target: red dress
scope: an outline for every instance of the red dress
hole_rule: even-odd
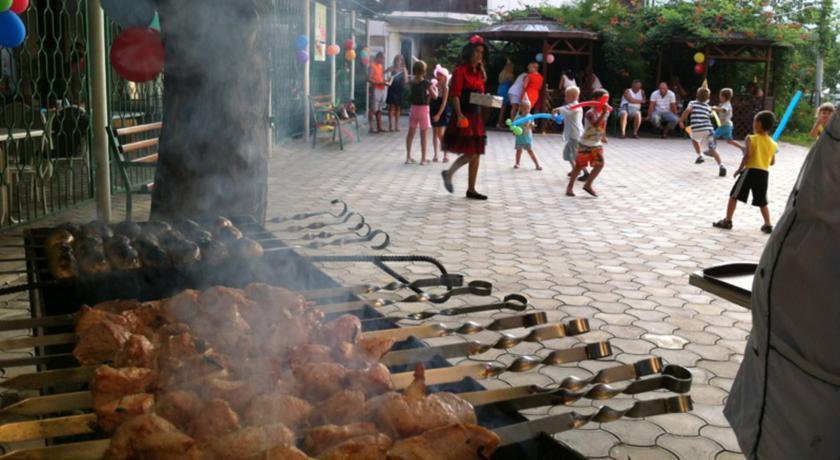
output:
[[[454,113],[443,137],[443,149],[448,152],[464,154],[485,154],[486,134],[481,107],[470,103],[469,102],[471,92],[485,93],[484,80],[481,73],[475,71],[471,66],[462,64],[455,68],[452,77],[450,91],[450,97],[459,97],[462,115],[469,121],[469,126],[465,128],[459,127],[458,118]]]

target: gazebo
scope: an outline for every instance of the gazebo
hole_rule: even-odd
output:
[[[705,65],[701,80],[707,80],[709,76],[710,62],[729,62],[758,63],[763,64],[763,80],[759,86],[756,82],[756,89],[762,89],[762,95],[759,97],[754,94],[737,94],[733,99],[733,120],[736,128],[735,133],[736,137],[742,137],[750,131],[752,126],[752,117],[757,111],[767,109],[772,110],[775,98],[772,92],[772,70],[774,48],[780,47],[773,40],[751,37],[743,33],[735,33],[723,42],[707,45],[701,48],[694,48],[691,39],[684,37],[675,37],[672,41],[673,46],[665,53],[660,52],[656,72],[656,82],[662,81],[663,75],[663,62],[675,63],[674,54],[682,47],[687,47],[697,52],[702,52],[705,56]],[[714,81],[708,81],[714,90],[721,89],[716,86]]]
[[[585,30],[564,28],[561,24],[543,17],[533,11],[529,16],[484,27],[473,32],[488,40],[508,41],[499,51],[503,52],[514,42],[532,43],[545,55],[552,54],[562,56],[575,56],[580,57],[586,61],[586,66],[591,67],[593,63],[594,44],[599,38],[598,33]],[[542,63],[542,72],[548,82],[550,64],[544,59]],[[542,96],[543,106],[551,99],[552,91],[544,92]]]

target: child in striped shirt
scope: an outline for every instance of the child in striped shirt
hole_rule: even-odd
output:
[[[679,125],[689,133],[694,148],[697,156],[695,163],[700,164],[704,162],[702,154],[708,155],[714,158],[719,167],[719,177],[726,177],[726,170],[722,163],[720,156],[716,151],[716,144],[714,138],[714,126],[712,122],[712,108],[709,104],[710,92],[708,88],[702,87],[697,90],[696,100],[690,102],[685,110],[679,120]],[[684,127],[686,119],[690,119],[690,124],[689,128]]]

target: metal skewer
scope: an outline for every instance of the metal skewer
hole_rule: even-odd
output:
[[[500,310],[511,310],[519,312],[527,310],[528,304],[527,299],[523,296],[519,294],[509,294],[504,297],[503,301],[489,304],[473,306],[455,307],[442,310],[429,310],[421,312],[409,314],[402,317],[396,316],[377,318],[373,318],[362,320],[363,325],[367,322],[396,321],[405,320],[425,320],[438,315],[445,316],[454,316],[485,311]]]
[[[296,221],[310,219],[308,218],[324,215],[329,215],[335,218],[340,218],[347,214],[348,210],[348,205],[343,200],[337,199],[332,199],[329,204],[341,204],[343,209],[337,215],[329,211],[324,211],[301,213],[290,216],[280,216],[269,219],[268,221],[274,223],[280,223],[290,221]]]
[[[606,423],[615,421],[624,418],[641,418],[658,415],[690,412],[693,408],[692,400],[687,394],[678,396],[637,402],[627,410],[618,410],[605,406],[600,408],[592,414],[584,415],[577,412],[570,412],[498,428],[494,430],[501,439],[501,446],[519,443],[535,438],[542,434],[554,434],[578,428],[591,422]]]

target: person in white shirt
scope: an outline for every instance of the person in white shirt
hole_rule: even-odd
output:
[[[514,119],[518,111],[522,96],[524,93],[524,82],[527,77],[527,73],[524,72],[519,75],[511,86],[508,92],[508,96],[511,107],[510,119]]]
[[[560,114],[564,116],[564,134],[566,142],[563,152],[563,159],[570,163],[572,170],[575,170],[575,161],[577,153],[577,148],[584,130],[583,127],[583,109],[579,107],[571,110],[571,106],[579,104],[580,89],[575,86],[570,86],[565,88],[565,105],[554,109],[551,114]],[[588,180],[589,173],[586,168],[583,168],[583,173],[578,180],[584,181]]]
[[[676,125],[678,121],[677,111],[676,96],[668,87],[667,83],[661,82],[659,85],[659,90],[654,92],[651,96],[647,118],[654,126],[663,130],[661,136],[662,138],[666,138],[670,132]]]
[[[633,119],[633,138],[638,138],[638,132],[642,121],[641,104],[646,102],[644,91],[640,80],[637,79],[632,82],[631,88],[629,88],[623,93],[620,105],[619,115],[621,138],[625,138],[627,122],[629,117]]]

